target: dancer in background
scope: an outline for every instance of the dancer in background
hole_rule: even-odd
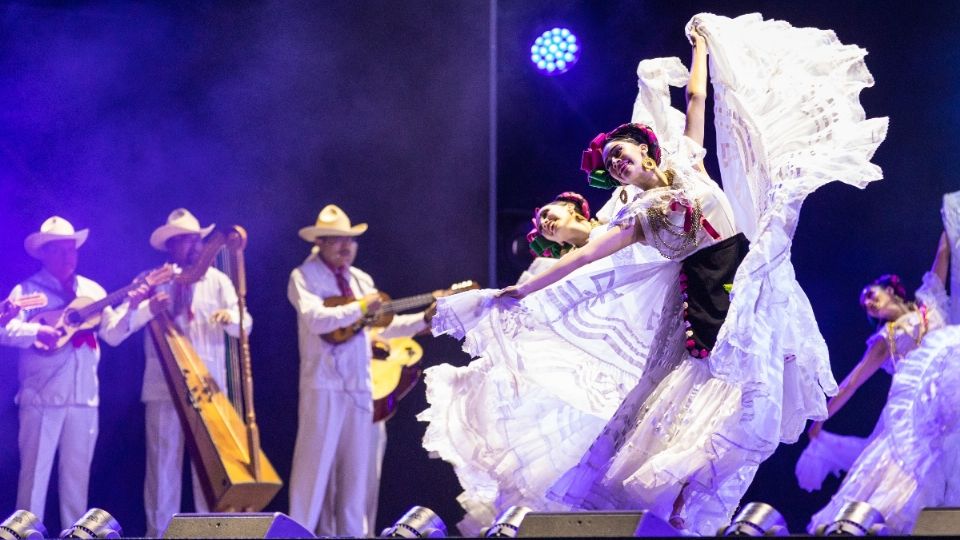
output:
[[[906,291],[898,275],[886,274],[876,279],[864,288],[860,296],[860,303],[870,319],[877,322],[877,331],[867,340],[867,348],[862,358],[842,382],[837,395],[828,402],[828,419],[814,422],[808,432],[810,442],[797,463],[796,474],[800,487],[808,491],[819,490],[827,474],[848,470],[867,445],[884,428],[880,420],[868,438],[836,435],[822,430],[823,423],[838,413],[863,384],[881,368],[892,376],[906,355],[921,345],[927,334],[946,325],[948,299],[943,285],[949,256],[945,233],[941,238],[933,269],[925,275],[923,285],[916,292],[914,301],[908,300]]]
[[[841,410],[857,389],[881,367],[893,375],[888,401],[872,434],[866,439],[838,436],[822,431],[822,422],[815,422],[808,431],[811,441],[798,462],[796,471],[801,487],[811,491],[819,488],[827,473],[850,469],[829,504],[814,515],[808,528],[812,533],[818,525],[831,523],[843,505],[853,501],[866,502],[878,510],[895,533],[909,534],[922,507],[950,505],[957,502],[950,464],[956,464],[958,431],[956,422],[957,394],[949,387],[949,381],[957,381],[960,368],[960,326],[947,326],[950,303],[945,287],[952,251],[948,235],[945,231],[941,236],[932,268],[925,276],[913,302],[908,300],[905,289],[897,276],[885,274],[863,289],[860,300],[869,317],[878,321],[878,330],[867,342],[867,351],[840,386],[839,394],[828,404],[829,418]],[[949,208],[945,197],[944,219],[947,223]]]
[[[841,45],[830,32],[800,28],[750,15],[734,19],[700,14],[687,29],[695,48],[688,86],[687,115],[664,114],[657,118],[667,138],[663,143],[646,124],[628,124],[597,136],[584,154],[583,165],[591,177],[632,184],[645,192],[623,209],[605,233],[526,284],[502,291],[527,303],[566,283],[560,280],[637,242],[648,243],[683,265],[675,277],[647,363],[647,371],[581,461],[552,488],[549,496],[576,509],[650,509],[679,528],[709,535],[728,522],[759,466],[782,441],[795,442],[806,419],[826,416],[824,393],[837,389],[808,300],[796,282],[789,259],[790,242],[804,197],[834,178],[861,187],[882,176],[869,159],[886,134],[886,119],[866,120],[856,100],[858,91],[872,82],[862,60],[864,51]],[[724,185],[732,195],[730,203],[702,166],[708,39],[713,57],[719,147],[737,151],[721,160]],[[678,60],[661,60],[663,74],[681,71]],[[673,137],[680,118],[683,135]],[[810,61],[796,62],[798,50]],[[655,66],[641,63],[640,74]],[[661,99],[670,102],[665,83]],[[753,241],[746,253],[746,236]]]
[[[599,224],[591,219],[589,204],[583,196],[574,192],[565,192],[558,195],[549,203],[534,210],[532,221],[534,228],[526,235],[531,251],[539,257],[558,258],[572,250],[586,245],[593,229]]]
[[[652,338],[666,281],[658,289],[640,290],[626,278],[616,285],[619,293],[608,302],[587,302],[552,317],[525,319],[523,332],[500,337],[512,323],[487,316],[496,305],[494,290],[470,291],[439,300],[442,307],[433,322],[434,335],[470,336],[463,348],[477,359],[464,367],[442,364],[425,370],[426,394],[430,407],[417,417],[428,423],[423,441],[424,449],[452,464],[464,492],[457,498],[468,513],[458,527],[463,534],[474,534],[491,522],[499,509],[520,504],[542,509],[556,507],[544,498],[547,487],[576,462],[643,372],[643,350]],[[578,193],[564,192],[533,212],[533,228],[527,236],[532,252],[539,255],[520,279],[520,284],[581,248],[606,227],[592,219],[588,202]],[[622,255],[652,272],[655,266],[673,265],[652,250],[638,246]],[[611,261],[605,261],[580,278],[581,283],[597,278],[606,282],[617,273]],[[571,350],[564,340],[577,339],[581,331],[598,338],[582,350]]]

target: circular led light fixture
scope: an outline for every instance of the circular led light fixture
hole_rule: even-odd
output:
[[[579,59],[581,48],[577,37],[567,28],[556,27],[544,32],[536,38],[530,49],[530,58],[540,73],[550,76],[557,75],[567,72]]]

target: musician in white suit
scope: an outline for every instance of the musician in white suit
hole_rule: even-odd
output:
[[[15,298],[34,293],[45,293],[49,303],[44,309],[18,311],[0,330],[0,344],[20,348],[18,370],[20,388],[15,399],[19,408],[19,440],[20,464],[16,508],[29,510],[43,520],[49,481],[55,454],[59,454],[59,495],[61,524],[66,528],[86,512],[91,461],[98,434],[98,411],[99,399],[97,367],[100,359],[99,339],[115,346],[132,332],[132,321],[136,311],[147,310],[149,304],[141,304],[142,294],[129,297],[116,309],[108,307],[102,311],[99,329],[77,332],[63,348],[45,354],[33,347],[36,342],[53,348],[61,334],[56,328],[28,320],[39,311],[62,309],[78,296],[98,300],[106,296],[104,289],[95,282],[77,274],[78,249],[88,238],[88,229],[76,231],[71,223],[63,218],[55,216],[44,221],[39,230],[26,237],[24,247],[29,255],[41,261],[42,269],[15,287],[8,298]],[[129,309],[132,304],[140,309]]]
[[[302,265],[292,271],[288,286],[288,298],[297,312],[300,356],[299,415],[290,486],[290,516],[320,536],[369,536],[375,516],[377,492],[386,434],[382,423],[373,423],[371,375],[371,345],[366,331],[362,330],[345,342],[333,345],[320,336],[352,325],[380,308],[381,302],[371,276],[352,265],[357,253],[357,237],[367,230],[367,224],[351,225],[348,216],[336,205],[328,205],[321,211],[315,224],[301,229],[299,236],[316,247]],[[420,313],[396,316],[382,334],[383,338],[411,336],[427,328],[430,310]],[[358,299],[336,307],[325,307],[324,299],[339,296]]]
[[[146,446],[147,452],[144,494],[148,537],[158,537],[164,532],[173,514],[180,511],[182,486],[181,477],[185,444],[184,433],[168,386],[164,378],[157,350],[150,336],[145,336],[145,368],[141,400],[145,403]],[[225,334],[238,338],[240,317],[236,289],[227,275],[211,266],[197,282],[187,285],[172,283],[158,287],[160,297],[170,305],[172,319],[183,332],[219,387],[226,389],[226,353]],[[152,232],[150,239],[150,247],[167,253],[168,260],[176,268],[188,268],[197,263],[203,240],[215,226],[201,227],[196,217],[186,209],[180,208],[171,212],[166,223]],[[198,512],[209,512],[208,506],[194,465],[192,469],[194,506]],[[249,333],[253,322],[248,312],[243,313],[244,330]]]

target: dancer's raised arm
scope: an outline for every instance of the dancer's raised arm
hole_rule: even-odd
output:
[[[686,121],[684,134],[702,146],[704,142],[705,120],[708,75],[707,56],[707,45],[704,36],[695,28],[690,35],[693,42],[693,50],[690,71],[690,76],[687,87],[686,96],[687,102]]]
[[[941,235],[931,272],[938,276],[941,282],[947,284],[947,277],[950,264],[951,250],[950,243],[945,230]],[[957,293],[951,290],[951,294],[957,294]]]

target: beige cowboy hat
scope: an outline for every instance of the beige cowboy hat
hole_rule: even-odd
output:
[[[315,225],[302,228],[299,231],[299,236],[306,241],[312,243],[319,237],[340,236],[358,236],[367,230],[367,224],[363,223],[352,226],[348,217],[345,212],[336,205],[330,204],[322,209],[317,218]]]
[[[25,238],[24,243],[24,248],[29,255],[35,258],[40,258],[40,250],[43,245],[51,241],[66,240],[75,240],[77,249],[84,244],[88,236],[89,232],[88,228],[76,231],[71,223],[62,217],[57,216],[53,216],[44,221],[41,226],[39,232],[32,233]]]
[[[167,223],[154,230],[150,237],[150,245],[155,249],[161,251],[166,251],[166,244],[167,240],[175,236],[186,234],[199,234],[202,238],[207,236],[214,228],[214,223],[201,229],[198,219],[190,212],[183,208],[178,208],[171,212],[167,219]]]

